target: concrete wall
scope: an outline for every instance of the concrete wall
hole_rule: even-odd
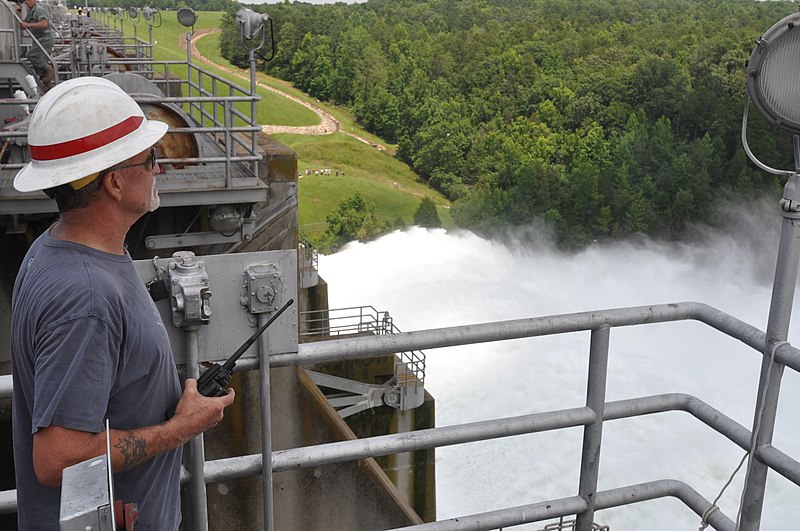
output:
[[[405,501],[411,505],[424,521],[436,520],[435,483],[435,449],[430,449],[375,458],[377,463],[396,487]],[[431,428],[435,427],[435,402],[432,396],[426,393],[424,405],[409,411],[401,412],[387,406],[379,406],[347,417],[344,421],[357,437],[362,438],[373,436]],[[369,384],[381,385],[388,381],[393,375],[395,355],[352,361],[313,366],[313,370],[342,377]]]
[[[422,521],[372,458],[359,461],[283,472],[273,476],[274,516],[276,529],[289,531],[370,529],[375,530],[403,526]],[[271,371],[273,435],[273,450],[277,450],[343,440],[354,439],[355,435],[330,407],[322,394],[301,368],[283,368]],[[212,459],[260,452],[259,372],[253,371],[245,374],[238,374],[232,382],[237,392],[237,400],[222,423],[206,435],[206,459]],[[256,529],[263,525],[263,514],[261,477],[209,484],[207,488],[211,530]]]
[[[273,477],[274,514],[275,528],[282,531],[384,529],[418,523],[422,520],[373,458],[355,462],[282,472]],[[272,445],[274,450],[352,439],[357,436],[329,405],[319,389],[308,377],[303,368],[280,368],[271,372]],[[298,239],[296,198],[297,194],[297,161],[295,152],[261,134],[258,141],[265,157],[259,166],[259,177],[269,185],[269,201],[258,208],[265,212],[280,212],[265,230],[240,250],[245,251],[284,249],[297,249]],[[244,374],[237,374],[231,382],[237,393],[237,399],[222,423],[206,435],[206,456],[208,460],[238,455],[261,453],[259,371]],[[211,529],[255,529],[263,526],[263,502],[261,477],[209,484],[207,489]],[[321,278],[319,285],[298,294],[298,310],[328,308],[327,286]]]

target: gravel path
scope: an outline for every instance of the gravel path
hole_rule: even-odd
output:
[[[362,137],[346,131],[342,131],[340,122],[324,110],[283,91],[256,81],[257,86],[291,100],[311,110],[319,116],[320,124],[311,126],[296,126],[262,125],[263,132],[270,134],[283,133],[307,135],[322,135],[340,132],[383,151],[387,149],[382,145],[373,143]],[[220,32],[219,28],[198,29],[191,40],[192,56],[197,58],[201,61],[220,69],[244,80],[249,81],[249,74],[244,73],[243,70],[217,64],[204,57],[196,47],[196,42],[201,38],[207,35]],[[179,38],[182,49],[186,47],[185,39]]]

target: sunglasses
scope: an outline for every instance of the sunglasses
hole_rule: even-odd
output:
[[[155,147],[151,147],[150,153],[148,157],[145,161],[140,163],[127,165],[117,166],[114,169],[120,170],[121,169],[131,168],[141,166],[145,166],[150,172],[154,169],[156,165],[157,152]]]

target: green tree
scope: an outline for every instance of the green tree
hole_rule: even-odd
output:
[[[233,64],[242,68],[249,68],[249,52],[242,44],[240,35],[235,22],[235,12],[232,8],[222,16],[221,23],[222,31],[219,42],[221,55]]]
[[[333,53],[330,37],[308,33],[304,37],[301,45],[292,58],[293,81],[300,88],[320,99],[329,99],[332,94],[334,72],[333,61]]]
[[[712,193],[773,191],[776,181],[753,168],[742,155],[740,138],[741,96],[746,78],[745,63],[757,36],[792,9],[791,2],[757,2],[737,0],[553,0],[535,2],[519,0],[371,0],[365,3],[324,5],[290,2],[253,7],[272,16],[277,38],[277,56],[266,68],[316,97],[347,106],[360,125],[397,146],[397,157],[411,165],[424,180],[456,201],[452,213],[456,222],[477,230],[494,230],[543,218],[563,241],[573,245],[603,236],[620,237],[637,232],[677,238],[686,222],[710,220]],[[776,131],[756,113],[751,113],[748,136],[754,152],[770,167],[792,167],[791,137]],[[224,27],[224,55],[238,53],[233,35]],[[233,24],[227,16],[222,26]]]
[[[436,228],[441,227],[441,222],[434,203],[430,198],[424,197],[420,202],[420,204],[413,217],[414,223],[422,227],[431,228]]]
[[[358,192],[339,203],[336,209],[327,216],[327,228],[324,236],[323,251],[334,251],[350,241],[357,240],[365,241],[375,237],[382,233],[387,226],[376,217],[374,204],[367,202]]]

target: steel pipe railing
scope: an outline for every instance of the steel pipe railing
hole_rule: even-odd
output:
[[[618,327],[669,322],[684,320],[698,320],[728,335],[762,353],[766,333],[757,328],[703,303],[693,302],[678,303],[603,310],[503,321],[375,336],[334,339],[300,344],[297,353],[274,354],[270,359],[270,367],[278,367],[360,359],[410,350],[418,350],[568,333],[595,329],[603,326]],[[253,357],[237,364],[244,370],[254,367]],[[795,370],[800,370],[800,355],[789,361],[797,364]]]
[[[298,353],[270,355],[269,367],[277,367],[372,357],[396,352],[591,330],[593,336],[590,348],[590,379],[604,379],[609,328],[692,319],[702,322],[758,350],[765,344],[766,333],[705,304],[689,302],[683,303],[615,309],[375,336],[363,336],[298,345]],[[593,454],[599,447],[602,432],[600,418],[605,421],[670,411],[686,411],[745,450],[750,446],[751,432],[696,397],[683,394],[666,394],[605,403],[600,401],[605,386],[597,380],[588,390],[586,407],[416,431],[272,452],[271,471],[275,472],[489,439],[585,425],[585,442]],[[668,479],[656,482],[596,493],[593,502],[596,510],[627,503],[667,496],[677,497],[698,514],[703,514],[711,504],[686,485]],[[263,453],[204,462],[204,482],[241,478],[262,473]],[[760,447],[756,454],[759,461],[800,485],[800,463],[768,444]],[[589,499],[596,484],[595,463],[584,464],[579,496],[563,500],[562,514],[586,514],[590,509]],[[775,360],[793,367],[800,365],[800,350],[784,343],[774,349]],[[478,515],[475,529],[491,529],[497,518],[519,513],[518,508],[511,508],[505,516],[503,511]],[[707,521],[717,529],[733,529],[733,523],[719,511],[714,511]],[[11,395],[11,377],[0,377],[0,397]],[[7,512],[14,492],[0,493],[0,512]],[[240,361],[240,367],[250,369],[258,367],[257,358]],[[536,512],[536,519],[545,519],[556,515]],[[182,482],[188,482],[192,476],[183,469]],[[428,527],[432,529],[451,529],[447,527]],[[529,509],[546,505],[532,504]],[[463,523],[472,517],[457,519]],[[533,518],[534,511],[523,518]],[[448,524],[438,522],[427,526]]]
[[[592,423],[597,418],[589,408],[583,407],[557,411],[408,432],[278,451],[273,453],[273,472],[345,462],[358,458],[373,457],[490,439],[586,425]],[[700,399],[686,394],[672,393],[605,403],[603,422],[658,413],[683,411],[693,416],[743,449],[749,447],[750,431]],[[254,454],[206,462],[206,481],[211,482],[248,477],[261,473],[262,465],[260,454]],[[800,463],[772,446],[761,449],[763,459],[788,479],[800,485]],[[182,480],[188,480],[188,473]]]
[[[578,496],[466,516],[425,524],[395,529],[391,531],[413,530],[434,531],[475,531],[501,528],[581,513],[586,507],[586,502]],[[666,497],[675,497],[701,517],[711,504],[691,487],[680,481],[665,479],[596,493],[596,505],[599,510]],[[734,531],[735,523],[718,511],[714,511],[708,518],[708,522],[718,531]]]

